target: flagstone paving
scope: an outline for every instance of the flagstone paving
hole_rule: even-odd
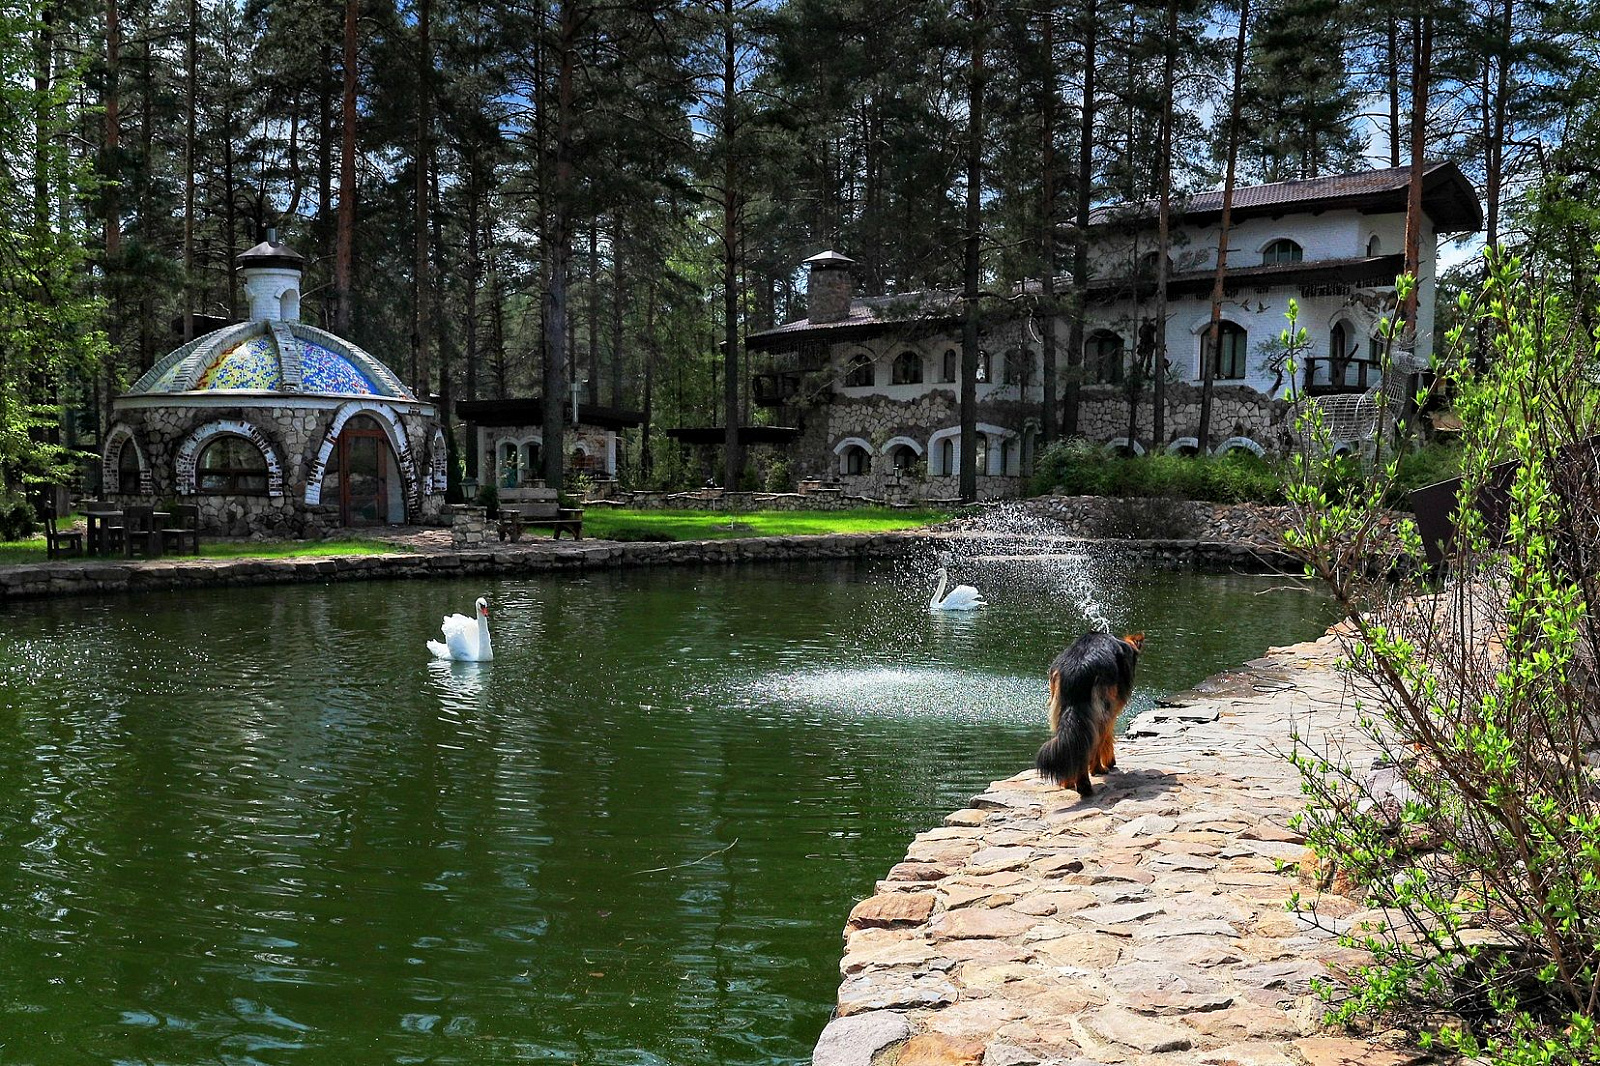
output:
[[[1346,897],[1319,895],[1298,879],[1299,862],[1309,854],[1289,820],[1303,803],[1297,771],[1286,760],[1293,732],[1362,755],[1334,637],[1278,650],[1136,719],[1118,746],[1118,764],[1091,798],[1043,783],[1031,769],[1000,782],[911,843],[905,858],[853,911],[847,924],[836,1013],[817,1044],[813,1066],[1090,1066],[1094,1064],[1236,1066],[1400,1066],[1421,1056],[1324,1030],[1315,981],[1337,980],[1364,956],[1340,945],[1329,927],[1371,917]],[[1298,889],[1303,911],[1289,911],[1285,902]]]

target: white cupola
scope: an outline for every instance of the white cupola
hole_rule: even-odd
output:
[[[268,228],[266,240],[237,256],[249,305],[249,320],[266,322],[298,322],[300,318],[299,306],[303,261],[302,256],[287,246],[277,242],[275,228]]]

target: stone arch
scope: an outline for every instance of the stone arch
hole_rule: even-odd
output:
[[[890,439],[883,445],[882,452],[887,454],[895,448],[902,446],[909,447],[920,457],[926,453],[923,446],[911,437],[905,436],[897,436]]]
[[[448,448],[442,427],[435,427],[430,444],[429,471],[425,492],[429,494],[443,493],[447,490],[449,465]]]
[[[306,505],[319,506],[324,476],[338,437],[349,419],[359,414],[370,415],[382,427],[395,456],[401,476],[407,521],[419,508],[421,487],[416,462],[405,431],[394,408],[385,403],[368,400],[357,400],[344,403],[336,410],[309,470],[304,498]]]
[[[836,456],[842,455],[846,449],[852,446],[862,447],[869,455],[876,454],[875,450],[871,444],[863,438],[851,436],[842,439],[834,446],[833,451]]]
[[[1192,449],[1198,454],[1199,448],[1198,438],[1192,436],[1176,438],[1166,446],[1165,451],[1169,454],[1181,454],[1185,448]]]
[[[249,441],[259,449],[263,456],[267,467],[267,495],[272,498],[285,496],[283,467],[273,443],[255,424],[240,420],[218,420],[200,425],[186,437],[178,449],[174,462],[175,493],[179,495],[193,495],[197,493],[196,474],[198,460],[206,445],[214,437],[225,435],[237,436]]]
[[[1258,457],[1263,457],[1266,451],[1264,447],[1252,439],[1244,436],[1234,436],[1223,441],[1215,448],[1215,454],[1221,455],[1233,450],[1242,449],[1250,452]]]
[[[1136,440],[1130,443],[1125,435],[1106,442],[1103,449],[1109,452],[1116,452],[1122,449],[1130,449],[1134,455],[1141,456],[1145,454],[1145,448]]]
[[[845,437],[835,445],[833,451],[838,461],[837,471],[841,474],[865,474],[870,472],[875,450],[869,442],[861,437]],[[858,450],[864,454],[863,469],[855,472],[849,470],[851,454]]]
[[[116,422],[108,432],[102,454],[102,490],[107,493],[137,492],[143,495],[153,494],[153,483],[152,474],[146,453],[130,426],[123,422]],[[122,448],[130,445],[134,448],[139,471],[137,489],[122,485],[119,464]]]

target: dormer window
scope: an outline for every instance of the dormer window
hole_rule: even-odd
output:
[[[1379,236],[1375,234],[1369,238],[1366,249],[1366,255],[1369,257],[1376,257],[1382,254],[1381,249],[1381,242]]]
[[[1298,263],[1303,261],[1303,247],[1295,242],[1286,238],[1281,238],[1271,242],[1263,249],[1262,258],[1262,264],[1266,266]]]
[[[844,387],[872,387],[875,383],[874,362],[871,356],[863,353],[855,356],[848,362],[844,380]]]

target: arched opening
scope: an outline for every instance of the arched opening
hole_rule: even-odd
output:
[[[1125,363],[1125,345],[1120,335],[1109,331],[1096,332],[1086,343],[1085,362],[1086,379],[1091,383],[1120,384],[1124,381]]]
[[[855,356],[848,362],[844,382],[844,387],[871,387],[874,383],[874,364],[871,356],[863,353]]]
[[[896,385],[915,384],[921,384],[923,380],[922,359],[918,353],[909,350],[900,353],[893,361],[891,383]]]
[[[955,440],[949,436],[939,442],[937,450],[938,462],[938,474],[945,476],[952,476],[956,474],[956,452]]]
[[[519,483],[525,484],[540,477],[543,466],[541,441],[528,441],[522,445],[520,450],[521,466],[519,474]]]
[[[118,492],[129,493],[141,490],[141,466],[138,448],[130,435],[122,443],[117,453],[116,464]]]
[[[363,414],[351,417],[344,424],[331,452],[323,481],[323,498],[338,500],[341,524],[350,526],[405,522],[404,500],[398,464],[384,429],[373,416]],[[508,442],[511,476],[516,477],[516,446]],[[502,445],[502,479],[505,475],[505,453]]]
[[[992,380],[991,354],[986,351],[979,351],[976,381],[980,383],[986,383]]]
[[[952,348],[946,350],[942,357],[942,368],[941,381],[945,383],[954,383],[958,381],[959,375],[959,357],[957,351]]]
[[[870,454],[863,446],[851,444],[845,447],[839,452],[840,466],[840,473],[844,475],[863,475],[869,473],[871,460]]]
[[[989,470],[989,446],[988,437],[981,433],[976,436],[975,447],[975,471],[980,476],[988,475]]]
[[[887,453],[887,457],[890,469],[904,474],[913,470],[920,458],[916,451],[910,445],[902,444],[890,449]]]
[[[291,287],[283,292],[279,298],[281,320],[289,322],[296,322],[300,319],[299,296],[298,289]]]
[[[268,487],[268,466],[266,457],[255,443],[243,437],[231,434],[219,434],[208,443],[200,454],[196,467],[196,491],[203,494],[226,495],[266,495]]]
[[[1302,246],[1295,241],[1285,238],[1279,238],[1267,244],[1262,252],[1262,265],[1281,265],[1302,262],[1304,254]]]
[[[1373,234],[1367,243],[1366,250],[1366,255],[1370,257],[1376,257],[1381,255],[1381,240],[1377,234]]]
[[[510,440],[499,444],[496,468],[496,480],[500,488],[514,488],[518,486],[520,478],[519,473],[520,462],[518,445]]]

